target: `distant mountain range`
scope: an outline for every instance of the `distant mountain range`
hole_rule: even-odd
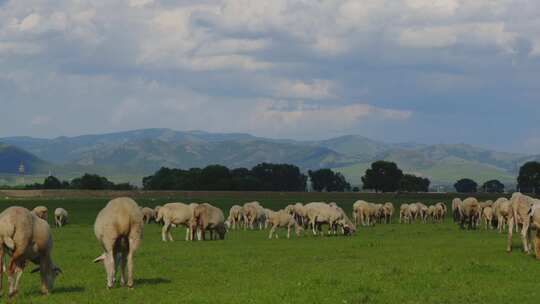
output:
[[[70,177],[87,172],[102,174],[110,177],[114,180],[126,180],[139,183],[142,176],[150,174],[162,166],[183,168],[202,167],[211,164],[221,164],[230,167],[251,167],[261,162],[292,163],[304,169],[333,168],[343,172],[353,184],[360,184],[360,178],[371,162],[382,159],[396,162],[405,171],[430,178],[434,184],[451,185],[460,177],[469,177],[481,182],[495,177],[508,184],[514,183],[519,166],[529,160],[540,159],[540,157],[511,153],[497,152],[464,144],[446,145],[428,145],[412,143],[385,143],[354,135],[345,136],[318,141],[300,141],[263,138],[241,133],[210,133],[199,131],[176,131],[168,129],[144,129],[139,130],[106,134],[44,139],[25,137],[14,137],[0,138],[0,168],[0,172],[16,173],[20,162],[24,162],[28,173],[44,173],[52,170],[56,175]]]

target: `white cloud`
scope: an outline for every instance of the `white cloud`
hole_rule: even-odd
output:
[[[19,28],[22,31],[27,31],[31,30],[35,28],[39,25],[41,19],[40,15],[33,13],[24,18],[20,23]]]
[[[333,81],[316,79],[308,83],[303,81],[299,81],[283,80],[278,82],[275,89],[275,96],[283,98],[316,99],[326,99],[335,97],[336,95],[337,84]]]

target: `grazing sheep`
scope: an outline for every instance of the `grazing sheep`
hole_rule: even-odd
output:
[[[148,208],[149,207],[144,207],[141,209],[143,216],[143,222],[144,220],[145,224],[149,224],[151,220],[154,220],[156,216],[154,209]]]
[[[356,225],[360,224],[363,226],[367,226],[371,223],[369,223],[370,213],[370,204],[362,200],[357,200],[353,205],[353,216],[354,222]]]
[[[510,200],[513,216],[509,218],[508,227],[508,234],[507,251],[510,252],[511,250],[513,228],[515,224],[517,230],[519,225],[521,225],[521,236],[523,247],[524,252],[528,254],[530,253],[529,238],[529,234],[530,216],[529,212],[534,205],[540,202],[540,201],[526,195],[517,192],[512,195]]]
[[[274,234],[275,233],[276,238],[279,238],[278,233],[276,233],[276,228],[287,228],[287,239],[291,238],[290,237],[290,232],[292,227],[294,227],[297,236],[300,236],[302,230],[303,230],[301,226],[297,223],[293,215],[291,215],[287,210],[281,210],[272,214],[271,214],[268,220],[269,224],[271,227],[268,238],[271,239]]]
[[[409,209],[411,216],[411,220],[415,222],[420,214],[420,210],[418,204],[414,203],[413,204],[409,204]]]
[[[307,212],[304,205],[301,203],[297,203],[293,205],[293,210],[295,218],[298,224],[299,224],[304,227],[307,225]]]
[[[412,215],[410,211],[410,205],[408,204],[402,204],[400,207],[400,214],[399,223],[411,223],[412,219]]]
[[[479,208],[479,204],[476,198],[471,197],[464,200],[461,205],[460,210],[461,208],[461,217],[460,228],[465,229],[464,225],[467,220],[468,222],[468,230],[473,229],[476,227]]]
[[[144,223],[141,209],[132,198],[122,197],[111,200],[98,214],[94,226],[94,231],[97,239],[101,244],[104,250],[103,254],[94,260],[94,263],[103,262],[107,275],[107,288],[113,288],[116,278],[116,272],[118,264],[120,265],[121,285],[127,284],[128,288],[133,288],[134,281],[133,276],[133,260],[135,251],[139,248],[142,240]]]
[[[245,203],[243,207],[244,212],[245,230],[249,226],[250,229],[255,229],[255,225],[259,226],[259,230],[263,229],[265,221],[265,213],[264,209],[259,202],[254,201],[254,202]]]
[[[170,231],[172,227],[176,227],[182,225],[186,227],[186,235],[185,240],[187,241],[191,239],[190,226],[189,222],[193,215],[193,210],[196,205],[187,205],[183,203],[168,203],[159,209],[156,221],[160,222],[163,221],[162,234],[162,241],[166,242],[169,241],[173,241],[172,235]]]
[[[53,241],[49,226],[47,222],[23,207],[9,207],[0,214],[0,238],[2,242],[0,245],[0,291],[2,287],[3,274],[5,270],[4,259],[5,249],[11,257],[7,268],[9,287],[8,296],[12,297],[18,292],[19,288],[20,278],[24,269],[27,259],[40,266],[30,272],[33,273],[39,271],[41,278],[41,294],[49,294],[53,287],[56,276],[62,272],[52,261],[51,253],[53,246]]]
[[[48,221],[48,211],[47,207],[43,206],[37,206],[31,211],[39,217],[46,221]]]
[[[347,235],[353,235],[356,231],[356,226],[349,218],[343,209],[336,204],[332,203],[328,205],[332,206],[335,209],[341,214],[341,218],[335,224],[336,226],[340,226],[341,228],[342,234]],[[334,227],[335,230],[338,227]]]
[[[310,224],[312,228],[313,235],[317,235],[317,231],[321,231],[322,224],[328,224],[329,226],[328,234],[336,234],[336,229],[338,221],[342,220],[342,215],[336,208],[332,207],[325,203],[321,202],[314,202],[306,205],[307,213]]]
[[[436,222],[437,220],[436,207],[433,205],[432,205],[428,207],[427,216],[432,222]]]
[[[499,198],[501,199],[498,199],[495,205],[496,205],[495,213],[498,214],[498,227],[499,233],[502,233],[505,228],[505,227],[509,222],[510,218],[513,217],[513,213],[511,203],[508,199],[504,198]]]
[[[390,224],[394,211],[394,207],[392,203],[390,202],[388,202],[383,205],[383,214],[385,223]]]
[[[265,229],[267,229],[269,225],[268,219],[275,213],[275,211],[265,208],[264,209],[264,225]]]
[[[418,215],[421,221],[425,223],[427,223],[427,216],[428,208],[425,204],[421,203],[416,203],[418,210]]]
[[[61,208],[56,208],[54,212],[55,224],[57,227],[61,227],[66,224],[67,224],[68,218],[68,213],[65,209]]]
[[[440,222],[443,222],[445,217],[446,217],[447,211],[447,207],[445,203],[440,202],[435,204],[435,206],[436,206]]]
[[[452,201],[452,210],[453,218],[454,222],[457,222],[461,220],[460,205],[462,204],[462,200],[459,198],[454,198]]]
[[[228,221],[230,224],[232,229],[234,230],[242,224],[244,215],[243,214],[243,209],[241,206],[237,205],[233,205],[230,210],[229,212]]]
[[[190,222],[192,236],[191,238],[192,240],[197,229],[200,231],[202,240],[205,240],[205,232],[208,230],[210,233],[210,239],[214,239],[214,232],[216,232],[216,240],[218,235],[222,241],[225,237],[226,230],[225,223],[225,218],[222,210],[218,208],[207,203],[203,203],[196,206],[193,210],[193,216]]]
[[[492,207],[488,206],[487,206],[483,209],[482,213],[482,217],[484,221],[486,231],[488,229],[492,229],[493,211]]]

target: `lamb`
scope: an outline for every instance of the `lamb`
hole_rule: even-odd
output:
[[[48,220],[48,211],[47,207],[43,206],[37,206],[31,211],[39,217],[46,221]]]
[[[272,210],[267,208],[264,208],[264,225],[265,229],[267,229],[269,225],[268,219],[276,212]]]
[[[277,239],[279,234],[275,233],[276,229],[279,228],[287,228],[287,239],[291,238],[290,237],[290,232],[292,227],[294,227],[297,236],[300,236],[302,230],[301,226],[297,223],[293,215],[292,215],[287,211],[281,210],[272,214],[271,214],[268,220],[269,224],[271,227],[268,238],[271,239],[274,234],[274,232]]]
[[[200,230],[201,234],[202,240],[205,240],[205,234],[206,230],[210,231],[210,239],[214,239],[214,231],[216,234],[222,241],[225,237],[226,230],[225,223],[225,218],[222,210],[218,208],[207,203],[203,203],[196,206],[193,210],[193,216],[190,222],[191,231],[192,235],[191,239],[193,239],[195,231]]]
[[[46,295],[52,291],[55,279],[62,272],[60,268],[55,265],[52,259],[51,254],[53,246],[53,241],[49,226],[47,222],[23,207],[9,207],[0,214],[0,238],[2,243],[0,245],[0,290],[2,290],[3,273],[5,272],[4,259],[5,249],[11,256],[7,269],[9,286],[8,296],[12,297],[19,291],[20,278],[24,269],[27,259],[40,266],[30,272],[33,273],[39,271],[41,278],[41,293]]]
[[[55,225],[58,227],[62,227],[63,225],[67,224],[68,218],[68,213],[65,209],[61,208],[56,208],[54,212],[55,221]]]
[[[165,242],[169,241],[173,241],[172,235],[170,230],[173,226],[175,227],[181,225],[186,226],[186,235],[185,240],[187,241],[191,239],[190,226],[190,221],[193,215],[193,210],[197,204],[188,205],[181,203],[169,203],[161,207],[156,218],[156,221],[159,222],[163,221],[164,224],[162,228],[162,241]]]
[[[134,253],[139,247],[142,241],[144,221],[141,209],[133,199],[126,197],[122,197],[111,200],[98,214],[94,226],[94,231],[97,239],[101,244],[104,250],[103,254],[95,259],[93,263],[103,262],[107,275],[107,289],[113,288],[116,278],[116,272],[118,264],[120,265],[121,285],[125,285],[127,275],[127,287],[131,289],[134,285],[133,272],[133,266]]]
[[[240,226],[243,220],[243,209],[241,206],[237,205],[233,205],[230,210],[229,213],[228,222],[230,223],[231,227],[234,231],[237,227],[237,225]]]
[[[143,207],[141,210],[143,215],[143,222],[144,220],[145,224],[149,224],[151,220],[155,219],[156,215],[153,209],[147,207]]]

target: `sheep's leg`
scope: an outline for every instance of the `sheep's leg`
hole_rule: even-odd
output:
[[[287,239],[290,239],[290,233],[291,227],[292,226],[288,225],[287,230]]]
[[[274,224],[270,230],[269,235],[269,237],[267,238],[272,239],[272,236],[276,228],[276,227]]]
[[[186,230],[185,241],[189,241],[193,239],[191,234],[191,230],[189,226],[190,225],[186,226]]]
[[[167,234],[169,233],[170,225],[170,224],[166,219],[164,222],[164,226],[162,228],[162,240],[163,242],[167,242],[168,240]]]
[[[529,226],[528,221],[523,221],[521,235],[524,251],[526,254],[530,254],[530,251],[528,237],[528,230]]]
[[[507,246],[507,252],[511,252],[512,248],[512,238],[513,234],[514,218],[510,218],[508,222],[509,227],[508,231]]]

